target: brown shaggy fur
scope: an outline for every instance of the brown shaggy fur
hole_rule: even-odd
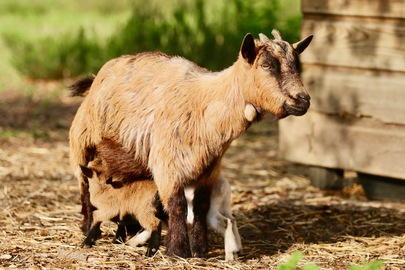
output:
[[[200,189],[207,193],[201,198],[197,195],[194,199],[202,204],[201,210],[196,204],[194,211],[199,214],[193,225],[196,229],[191,231],[204,234],[206,230],[204,216],[209,206],[210,191],[219,174],[221,159],[231,142],[247,129],[251,123],[245,114],[247,106],[255,109],[258,115],[269,113],[277,118],[304,114],[309,106],[309,96],[304,87],[300,78],[297,65],[298,55],[310,44],[311,36],[293,46],[282,40],[278,32],[273,31],[276,40],[271,40],[263,35],[256,41],[249,33],[243,40],[239,57],[232,66],[220,72],[210,72],[183,58],[170,56],[160,53],[146,53],[122,56],[106,63],[96,76],[73,121],[70,133],[71,162],[80,183],[84,181],[79,168],[79,164],[87,164],[86,156],[89,149],[100,142],[104,138],[108,138],[121,144],[132,157],[140,172],[150,171],[157,186],[163,205],[169,216],[168,240],[167,253],[187,257],[191,255],[185,219],[187,209],[183,190],[185,186],[192,185],[196,186],[196,194],[201,194]],[[199,247],[192,247],[195,255],[202,256],[206,254],[206,243],[202,243]],[[191,238],[200,241],[196,235]]]
[[[140,179],[148,179],[152,180],[152,176],[150,170],[143,167],[135,161],[133,159],[133,155],[132,155],[123,149],[122,145],[115,141],[107,139],[104,139],[97,145],[96,150],[98,158],[103,161],[103,173],[108,176],[113,176],[113,182],[124,182],[128,180],[133,181]]]

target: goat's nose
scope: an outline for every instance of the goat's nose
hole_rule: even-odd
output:
[[[298,93],[296,97],[296,99],[303,101],[308,101],[306,102],[310,101],[311,98],[310,97],[308,94],[301,92],[302,93]]]

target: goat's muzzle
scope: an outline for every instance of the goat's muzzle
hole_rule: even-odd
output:
[[[284,109],[288,115],[300,116],[305,114],[309,108],[310,106],[310,97],[308,94],[304,93],[298,93],[295,98],[292,98],[293,102],[292,103],[286,102],[284,104]]]

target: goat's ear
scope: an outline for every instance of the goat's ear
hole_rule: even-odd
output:
[[[250,64],[254,64],[253,63],[256,57],[256,48],[254,39],[252,35],[253,34],[248,33],[244,38],[242,43],[241,50],[241,54],[244,59]]]
[[[87,178],[92,178],[93,176],[93,170],[87,167],[86,166],[80,165],[81,170],[84,176],[89,177]]]
[[[298,54],[301,54],[308,46],[311,42],[313,37],[313,35],[309,35],[309,36],[302,40],[292,45],[295,50]]]

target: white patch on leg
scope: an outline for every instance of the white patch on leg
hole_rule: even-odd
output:
[[[227,261],[231,261],[237,259],[237,253],[240,249],[241,246],[239,233],[237,232],[236,231],[237,235],[235,235],[234,230],[234,226],[236,227],[235,221],[230,220],[232,219],[227,219],[227,225],[224,236],[225,248],[225,260]]]
[[[134,247],[140,246],[144,244],[149,240],[151,236],[151,232],[145,230],[140,233],[137,234],[129,240],[127,242],[128,245]]]
[[[184,191],[188,206],[187,209],[188,214],[187,215],[187,223],[190,225],[194,224],[193,223],[194,218],[193,207],[193,201],[195,188],[191,187],[186,187],[184,190]]]

